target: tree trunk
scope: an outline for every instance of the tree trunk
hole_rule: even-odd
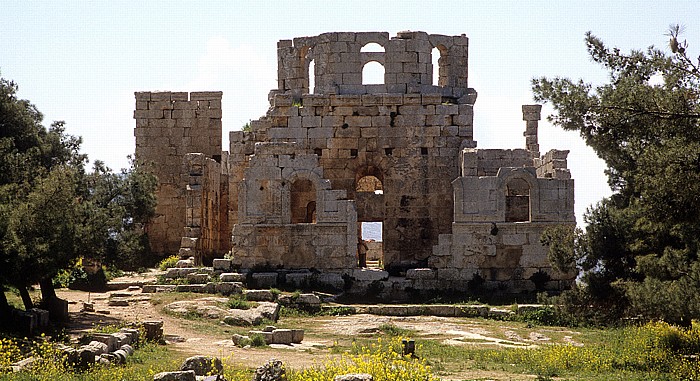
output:
[[[10,309],[10,307],[5,294],[4,290],[4,286],[0,285],[0,322],[4,322],[9,321]]]
[[[25,308],[25,311],[27,311],[34,307],[33,302],[26,286],[22,285],[17,285],[19,292]]]
[[[69,319],[68,310],[68,305],[67,301],[57,297],[53,286],[52,277],[41,279],[40,285],[42,296],[42,307],[47,310],[52,321],[66,321]]]
[[[43,303],[50,303],[57,298],[53,285],[52,278],[46,278],[39,281],[41,291],[42,299]]]

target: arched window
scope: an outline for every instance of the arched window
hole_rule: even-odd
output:
[[[367,43],[361,48],[360,52],[385,52],[385,50],[383,46],[377,43]]]
[[[448,76],[446,64],[443,58],[447,52],[447,49],[442,45],[438,45],[432,49],[431,54],[431,60],[433,68],[432,77],[433,75],[433,85],[438,86],[446,86],[448,83],[447,76]]]
[[[312,59],[309,64],[308,73],[309,94],[314,94],[315,88],[315,60]]]
[[[316,223],[316,189],[313,183],[307,179],[297,179],[292,183],[290,195],[291,219],[291,223]]]
[[[530,221],[530,188],[528,182],[521,178],[515,178],[509,180],[506,185],[506,193],[505,218],[506,222],[525,222]]]
[[[377,177],[370,175],[361,178],[357,181],[356,186],[356,192],[371,192],[377,194],[383,194],[383,188],[382,183]]]
[[[437,86],[439,86],[439,67],[440,53],[439,49],[437,47],[433,48],[431,52],[432,70],[432,85]]]
[[[379,84],[384,84],[384,76],[385,70],[383,65],[378,62],[374,61],[370,61],[364,65],[362,72],[362,85]]]

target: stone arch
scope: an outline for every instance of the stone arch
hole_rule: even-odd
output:
[[[283,210],[283,214],[282,219],[288,223],[315,223],[323,219],[322,211],[317,209],[323,202],[322,192],[330,187],[328,182],[323,180],[319,175],[312,171],[308,170],[296,170],[287,176],[283,176],[282,199],[287,206]]]
[[[374,53],[378,52],[385,53],[385,48],[380,42],[376,41],[370,41],[366,43],[365,43],[360,50],[361,53]]]
[[[355,191],[360,192],[383,193],[383,183],[375,176],[371,175],[367,175],[362,177],[356,181],[356,187]]]
[[[538,185],[536,177],[531,172],[528,168],[501,168],[498,175],[499,179],[499,189],[502,193],[502,199],[501,208],[505,222],[532,222],[534,213],[539,209],[538,202]]]
[[[316,202],[317,198],[316,192],[316,188],[312,181],[304,178],[297,178],[290,183],[290,216],[292,224],[303,223],[315,223]]]

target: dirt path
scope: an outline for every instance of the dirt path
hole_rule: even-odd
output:
[[[382,326],[390,325],[410,331],[415,337],[440,341],[446,345],[487,345],[495,348],[502,347],[534,348],[545,343],[558,342],[575,342],[576,332],[564,331],[559,332],[560,336],[554,340],[550,337],[552,332],[543,330],[516,331],[511,327],[492,321],[457,318],[422,316],[400,317],[361,314],[341,317],[283,318],[280,324],[304,328],[307,332],[303,344],[292,346],[275,345],[265,348],[239,348],[234,346],[230,338],[232,330],[227,326],[207,331],[195,326],[195,321],[180,318],[164,313],[161,305],[153,305],[148,294],[142,294],[140,290],[93,293],[61,289],[56,291],[58,296],[69,301],[70,324],[67,329],[69,335],[76,337],[96,326],[148,320],[163,320],[164,332],[170,348],[186,356],[197,355],[209,355],[221,357],[227,362],[248,367],[257,367],[271,358],[281,359],[288,367],[299,369],[321,363],[331,355],[327,348],[339,339],[348,341],[355,337],[371,337],[380,333]],[[486,371],[470,371],[459,374],[453,374],[445,379],[466,379],[521,380],[533,379],[528,376]],[[129,301],[127,306],[109,306],[109,299],[115,297]],[[81,312],[84,302],[92,302],[96,312]],[[148,281],[151,275],[140,276],[140,281]],[[133,277],[123,281],[136,281]]]

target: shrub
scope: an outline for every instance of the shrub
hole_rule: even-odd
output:
[[[254,305],[251,302],[244,299],[237,295],[230,297],[226,304],[227,308],[234,309],[240,309],[245,310],[249,309]]]
[[[176,265],[179,260],[179,256],[175,255],[174,255],[167,257],[162,260],[158,263],[158,268],[163,271],[176,266]]]

